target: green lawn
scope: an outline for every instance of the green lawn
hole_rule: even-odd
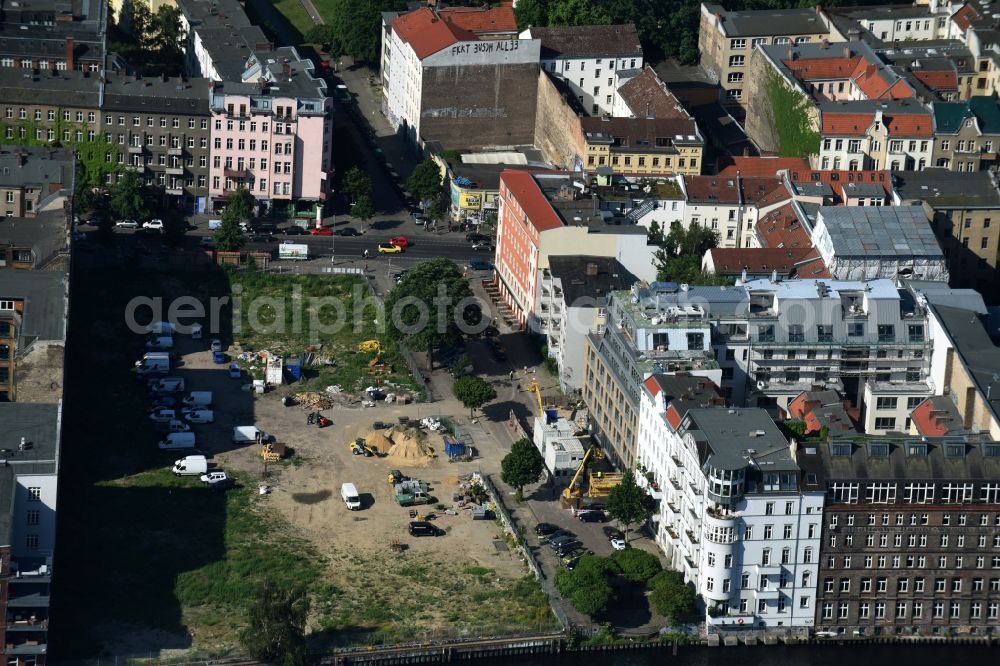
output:
[[[274,6],[299,32],[303,36],[307,34],[314,24],[305,10],[300,0],[272,0]],[[322,9],[317,2],[317,8]]]

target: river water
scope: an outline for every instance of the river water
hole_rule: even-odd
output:
[[[986,646],[914,645],[878,645],[832,646],[812,646],[702,647],[680,648],[677,656],[673,657],[669,648],[657,650],[575,653],[552,656],[519,656],[470,662],[483,666],[662,666],[675,664],[679,666],[935,666],[986,664],[996,663],[1000,653]]]

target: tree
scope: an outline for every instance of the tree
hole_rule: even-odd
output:
[[[233,195],[229,199],[223,212],[222,219],[224,221],[228,218],[236,221],[237,225],[241,222],[248,222],[253,214],[256,204],[256,200],[246,187],[239,187]]]
[[[443,196],[439,195],[433,199],[430,205],[426,210],[427,219],[435,225],[439,222],[444,221],[448,216],[448,205]]]
[[[305,627],[310,607],[310,601],[303,587],[282,588],[269,579],[261,585],[247,610],[248,625],[239,633],[240,643],[249,655],[255,659],[285,666],[301,666],[308,663],[308,651],[305,636]]]
[[[182,214],[176,210],[164,211],[163,223],[164,222],[163,235],[164,233],[164,243],[171,246],[178,246],[182,241],[187,228],[187,223]]]
[[[407,277],[389,293],[385,305],[387,331],[392,339],[405,340],[416,349],[427,350],[433,367],[433,349],[456,344],[461,338],[460,322],[472,328],[480,323],[482,314],[472,299],[473,294],[468,282],[454,262],[446,259],[434,259],[419,263],[407,272]]]
[[[637,485],[633,472],[630,470],[625,472],[621,482],[611,490],[607,500],[606,507],[607,513],[613,518],[619,521],[625,530],[625,540],[628,541],[628,533],[631,525],[643,522],[653,515],[655,508],[655,501],[649,493]]]
[[[238,251],[244,246],[247,240],[246,235],[241,228],[235,218],[226,218],[224,215],[220,225],[215,231],[213,235],[213,239],[216,249],[224,251]]]
[[[649,226],[647,242],[650,244],[657,245],[662,247],[665,241],[662,231],[662,227],[658,220],[653,220]]]
[[[602,614],[614,598],[614,593],[609,583],[609,576],[615,573],[615,564],[609,559],[584,554],[573,571],[562,569],[557,571],[554,582],[557,589],[573,606],[579,612],[592,616]]]
[[[561,26],[574,25],[578,26],[595,25],[606,25],[612,22],[611,14],[599,3],[592,0],[561,0],[554,2],[548,2],[547,15],[548,24]]]
[[[501,478],[504,483],[516,488],[518,502],[523,498],[523,486],[537,481],[543,470],[543,461],[541,455],[531,440],[522,438],[513,443],[510,452],[501,460]]]
[[[650,242],[661,246],[655,256],[658,280],[694,284],[724,284],[728,282],[723,278],[703,273],[701,269],[702,258],[708,250],[717,246],[718,236],[716,232],[706,227],[692,225],[688,230],[676,223],[672,226],[668,234],[664,237],[658,223],[650,226],[648,238]]]
[[[673,624],[678,624],[693,613],[695,606],[695,595],[693,590],[684,582],[683,575],[679,572],[671,570],[663,570],[649,581],[649,586],[651,591],[649,599],[657,613],[670,619]]]
[[[372,189],[372,185],[371,180],[367,173],[356,164],[348,170],[344,177],[343,188],[345,192],[349,197],[351,201],[356,201],[362,196],[370,196]]]
[[[77,160],[75,164],[74,195],[74,210],[79,213],[93,209],[96,204],[96,197],[94,193],[94,188],[86,166],[81,160]]]
[[[443,193],[443,184],[441,172],[437,164],[432,158],[428,157],[415,167],[406,181],[405,186],[408,192],[422,201],[439,198]]]
[[[633,548],[613,552],[611,560],[616,564],[625,578],[633,583],[646,583],[652,579],[663,569],[658,557],[646,551]]]
[[[338,54],[346,54],[361,62],[377,64],[379,56],[381,11],[399,11],[405,9],[405,2],[401,0],[333,0],[328,4],[330,12],[323,14],[326,21],[325,30],[310,30],[306,35],[313,41],[330,43],[331,52]]]
[[[351,208],[351,213],[353,217],[358,218],[361,222],[361,231],[364,232],[364,223],[375,215],[376,211],[369,195],[365,194],[359,196]]]
[[[141,222],[148,218],[149,212],[145,200],[143,190],[143,183],[141,177],[135,171],[125,171],[120,178],[111,188],[111,210],[119,219],[132,219]]]
[[[183,31],[181,23],[181,12],[176,6],[162,5],[157,10],[151,21],[156,30],[152,40],[152,45],[159,52],[161,59],[174,58],[182,57],[182,39]]]
[[[515,18],[519,29],[524,30],[530,27],[541,27],[547,25],[547,12],[545,0],[519,0],[514,9]]]
[[[497,397],[496,391],[488,382],[478,376],[466,376],[456,379],[453,385],[453,391],[456,398],[466,407],[470,408],[470,418],[472,418],[474,411]]]

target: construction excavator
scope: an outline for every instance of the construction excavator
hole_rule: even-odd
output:
[[[593,457],[596,461],[604,457],[603,451],[597,446],[592,446],[585,454],[568,487],[563,490],[561,503],[563,508],[568,508],[575,505],[582,496],[582,490],[579,485],[580,477],[586,467],[587,463]]]

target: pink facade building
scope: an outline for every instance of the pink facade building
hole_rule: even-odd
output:
[[[313,76],[313,63],[300,57],[294,48],[280,48],[275,51],[251,56],[240,82],[214,82],[210,84],[211,136],[211,162],[209,174],[209,194],[213,207],[221,206],[240,187],[246,187],[265,208],[281,207],[292,201],[324,201],[332,179],[331,113],[333,100],[327,96],[325,80]]]

